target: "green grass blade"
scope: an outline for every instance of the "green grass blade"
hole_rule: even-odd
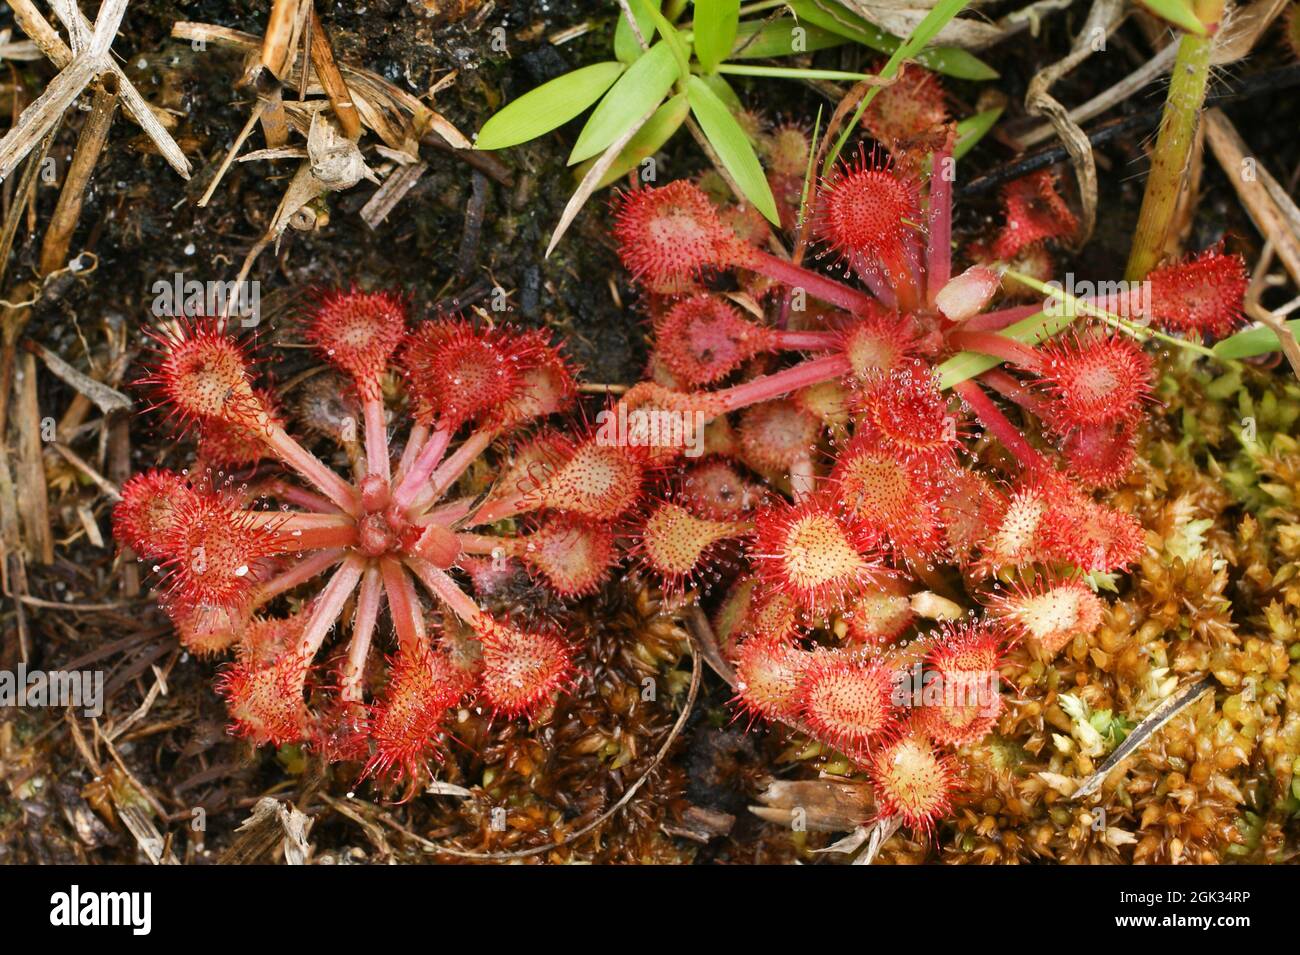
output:
[[[849,39],[833,32],[807,23],[800,23],[791,17],[781,17],[768,22],[750,21],[740,24],[729,60],[783,57],[799,53],[808,53],[844,45]],[[795,30],[803,30],[800,35]]]
[[[630,64],[639,58],[644,51],[640,45],[628,22],[626,15],[620,7],[614,38],[615,57],[623,63]],[[628,0],[628,4],[631,9],[641,35],[648,43],[652,40],[655,29],[654,21],[650,11],[653,0]]]
[[[621,63],[610,61],[595,64],[564,74],[514,100],[488,119],[476,138],[475,148],[482,150],[496,150],[523,143],[553,130],[577,116],[603,95],[615,82],[625,69]]]
[[[694,31],[694,44],[695,56],[704,72],[713,73],[731,51],[738,31],[740,0],[695,0]]]
[[[1195,14],[1191,3],[1186,0],[1140,0],[1141,4],[1157,16],[1187,32],[1197,36],[1204,36],[1208,33],[1206,27]]]
[[[902,41],[832,0],[790,0],[789,5],[800,21],[837,34],[883,53],[892,54],[898,50]],[[982,81],[997,79],[999,75],[993,68],[968,51],[953,47],[936,47],[915,53],[914,59],[928,69],[960,79]]]
[[[730,63],[719,66],[719,74],[776,78],[796,80],[819,80],[855,82],[868,78],[872,75],[845,71],[805,68],[739,64]]]
[[[960,121],[957,125],[957,139],[953,153],[953,159],[959,159],[969,152],[991,129],[1003,113],[1003,109],[998,107],[975,114]]]
[[[678,65],[679,77],[683,82],[690,74],[689,62],[691,55],[691,47],[672,23],[656,8],[651,8],[651,15],[658,31],[663,40],[671,49]]]
[[[1233,360],[1253,357],[1280,350],[1281,343],[1274,331],[1266,327],[1260,327],[1245,330],[1220,341],[1211,349],[1216,356],[1225,360]],[[1300,318],[1285,323],[1292,336],[1300,340]]]
[[[580,162],[601,152],[617,139],[621,134],[665,97],[680,73],[671,46],[660,41],[623,72],[590,116],[569,157],[569,164]]]
[[[628,143],[599,182],[597,188],[605,188],[620,179],[639,165],[642,161],[658,152],[684,122],[689,113],[689,104],[685,94],[677,94],[666,101]],[[594,156],[579,166],[575,174],[580,181],[596,160]]]
[[[744,105],[735,91],[723,76],[718,74],[711,74],[700,77],[733,115],[741,113],[744,109]]]
[[[915,28],[906,40],[892,53],[879,75],[886,78],[894,77],[905,60],[914,58],[940,31],[950,21],[967,6],[970,0],[939,0]],[[879,87],[873,87],[867,91],[850,121],[846,124],[834,146],[830,151],[823,167],[823,174],[827,173],[833,166],[849,137],[857,127],[864,112],[879,91]]]
[[[692,112],[723,165],[745,197],[773,224],[779,224],[775,201],[752,144],[734,117],[722,101],[700,77],[692,76],[687,83],[687,93]]]

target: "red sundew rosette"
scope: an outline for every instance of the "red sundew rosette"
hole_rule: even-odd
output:
[[[590,595],[598,589],[620,557],[613,529],[609,524],[571,513],[546,513],[530,523],[532,528],[518,536],[507,538],[485,537],[471,539],[461,535],[466,552],[480,552],[496,559],[516,557],[533,575],[542,579],[550,589],[562,597],[573,598]]]
[[[368,708],[364,729],[371,747],[371,754],[362,772],[363,777],[415,779],[430,759],[441,759],[439,740],[451,710],[472,691],[475,681],[473,671],[457,665],[443,649],[405,643],[389,661],[388,677],[382,696]]]
[[[511,718],[519,716],[536,716],[572,684],[574,677],[573,648],[556,634],[545,631],[527,631],[487,617],[475,630],[482,647],[482,669],[479,677],[482,701],[495,714]]]
[[[861,427],[838,455],[829,477],[838,497],[854,515],[876,527],[889,541],[893,550],[908,560],[925,560],[948,551],[941,514],[942,501],[955,489],[948,478],[952,468],[936,464],[923,457],[911,459],[901,456],[869,426]]]
[[[404,298],[385,292],[366,292],[351,289],[322,293],[305,319],[305,336],[321,358],[348,376],[353,383],[362,406],[368,472],[388,481],[390,467],[381,381],[392,357],[406,336],[407,310]]]
[[[916,224],[922,221],[917,188],[908,178],[897,174],[888,164],[860,152],[855,162],[839,164],[822,185],[813,223],[815,233],[867,284],[881,301],[905,312],[914,310],[922,304],[922,250]]]
[[[773,255],[741,240],[723,221],[705,193],[693,184],[681,179],[661,188],[639,188],[623,194],[616,200],[614,231],[622,260],[634,277],[653,292],[676,294],[694,290],[695,280],[705,272],[736,267],[752,271],[786,286],[803,288],[808,295],[856,314],[875,314],[880,304],[869,295]]]
[[[655,351],[681,386],[694,387],[713,383],[725,377],[755,355],[772,347],[774,343],[773,331],[745,318],[737,308],[718,296],[699,294],[678,301],[654,319]]]
[[[1040,170],[1008,183],[1001,191],[1005,223],[992,245],[993,256],[1002,260],[1011,260],[1026,249],[1052,239],[1070,238],[1078,230],[1078,221],[1056,189],[1055,175],[1049,170]]]
[[[931,834],[937,821],[951,813],[953,792],[956,786],[956,772],[951,758],[939,751],[920,733],[913,732],[874,750],[867,766],[880,816],[897,818],[914,831],[926,835]]]
[[[215,327],[181,324],[172,330],[154,333],[158,358],[150,374],[138,382],[155,390],[160,402],[185,427],[215,422],[236,426],[260,435],[271,453],[304,476],[340,508],[354,514],[358,506],[352,487],[287,434],[250,382],[248,357],[242,344]]]

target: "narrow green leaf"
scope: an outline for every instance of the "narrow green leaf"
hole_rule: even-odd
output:
[[[900,40],[832,0],[791,0],[788,4],[800,20],[845,37],[882,53],[893,54],[901,44]],[[919,51],[913,58],[926,68],[955,78],[976,81],[987,81],[999,78],[998,72],[968,51],[954,47],[936,47]]]
[[[744,106],[736,92],[722,75],[715,74],[700,77],[719,98],[733,115],[739,114],[744,110]]]
[[[1274,331],[1266,327],[1259,327],[1245,330],[1220,341],[1212,349],[1216,356],[1225,360],[1232,360],[1248,358],[1280,350],[1281,343]],[[1285,323],[1292,336],[1300,340],[1300,318]]]
[[[610,61],[591,65],[562,75],[512,101],[487,120],[476,139],[475,148],[482,150],[494,150],[516,145],[535,138],[558,127],[578,115],[606,92],[624,70],[624,65]]]
[[[703,132],[724,166],[746,198],[773,224],[779,224],[775,201],[752,144],[734,117],[722,101],[700,77],[692,76],[687,83],[687,93],[691,109]]]
[[[628,23],[626,15],[620,5],[618,20],[615,31],[614,44],[615,56],[619,61],[629,64],[638,59],[644,51]],[[653,0],[627,0],[640,33],[647,43],[651,41],[655,30],[653,18],[650,13],[650,7]]]
[[[1191,3],[1186,0],[1140,0],[1141,3],[1157,16],[1173,24],[1186,32],[1199,36],[1207,36],[1207,30],[1205,26],[1195,14]]]
[[[730,52],[738,31],[740,0],[695,0],[694,31],[694,48],[696,57],[705,73],[713,73]]]
[[[996,123],[1004,111],[1001,106],[975,114],[960,121],[957,125],[957,139],[953,153],[953,159],[959,159],[970,151],[988,132]]]
[[[938,0],[904,42],[892,53],[879,74],[883,79],[895,76],[905,60],[914,58],[939,32],[951,20],[966,7],[971,0]],[[824,174],[832,168],[852,132],[857,128],[864,112],[878,93],[880,86],[869,89],[859,104],[851,120],[847,123],[827,157],[823,169]]]
[[[603,188],[621,179],[645,160],[659,151],[684,122],[690,110],[686,94],[677,94],[665,102],[627,144],[599,182],[597,188]],[[574,174],[580,180],[597,160],[593,157],[580,165]]]
[[[616,140],[620,134],[662,100],[678,77],[678,67],[671,48],[661,41],[630,65],[613,85],[588,119],[569,157],[569,163],[574,164],[598,154]]]
[[[1000,75],[993,67],[967,50],[957,47],[932,47],[921,51],[914,58],[917,63],[932,71],[967,81],[984,82],[998,79]]]
[[[893,75],[904,60],[913,58],[933,40],[943,27],[967,6],[970,0],[940,0],[917,25],[898,49],[891,55],[886,67],[887,75]]]
[[[793,67],[786,67],[727,63],[720,66],[717,72],[727,75],[751,76],[800,80],[820,80],[856,82],[874,75],[846,71]]]
[[[740,24],[729,60],[779,57],[831,48],[848,43],[850,39],[820,27],[800,23],[791,17],[780,17],[771,21],[748,21]]]
[[[679,32],[657,7],[650,10],[651,16],[660,35],[665,43],[670,47],[678,65],[679,77],[684,81],[690,74],[689,64],[691,52],[690,47]]]
[[[805,174],[801,190],[798,219],[801,228],[809,209],[810,197],[813,191],[816,172],[816,156],[818,151],[823,107],[819,105],[809,143],[808,157],[805,170]]]

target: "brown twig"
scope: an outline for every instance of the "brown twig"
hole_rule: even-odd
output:
[[[310,13],[310,0],[274,0],[263,37],[260,53],[260,64],[277,78],[284,79],[288,70],[292,69],[297,41]]]
[[[64,183],[43,240],[38,271],[44,277],[66,265],[73,234],[79,221],[87,185],[106,143],[118,100],[118,86],[115,74],[105,73],[94,94],[91,109],[81,129],[73,159],[68,168]]]
[[[314,6],[309,3],[310,60],[320,82],[325,91],[335,115],[347,137],[355,141],[361,136],[362,124],[350,91],[337,65],[329,37],[314,10]]]
[[[76,55],[49,25],[31,0],[7,0],[17,22],[61,72],[49,83],[39,98],[24,111],[19,121],[0,141],[0,176],[4,176],[50,127],[96,75],[111,72],[116,78],[123,108],[149,137],[165,160],[186,180],[190,175],[190,163],[149,105],[108,52],[126,5],[126,0],[106,0],[100,7],[94,27],[71,3],[66,10],[68,32],[87,44]]]
[[[49,565],[54,560],[53,537],[49,521],[49,503],[41,437],[41,418],[37,393],[37,368],[35,356],[27,353],[21,356],[19,373],[15,385],[17,401],[15,423],[18,431],[19,467],[17,482],[17,498],[24,529],[24,537],[31,558]]]

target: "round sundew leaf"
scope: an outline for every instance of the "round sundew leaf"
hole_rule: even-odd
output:
[[[527,93],[508,104],[485,122],[475,142],[475,148],[482,150],[496,150],[526,142],[557,128],[578,115],[603,95],[624,72],[625,66],[619,62],[610,61],[593,64],[565,74]]]

